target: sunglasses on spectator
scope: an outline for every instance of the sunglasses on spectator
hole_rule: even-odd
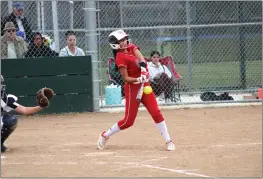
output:
[[[15,32],[17,30],[8,30],[6,31],[10,33],[11,32]]]

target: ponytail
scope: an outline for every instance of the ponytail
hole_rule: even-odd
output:
[[[113,52],[113,54],[115,62],[115,71],[118,71],[118,67],[116,63],[116,57],[118,52],[119,51],[114,49],[112,52]]]

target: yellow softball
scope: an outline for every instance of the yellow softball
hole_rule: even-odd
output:
[[[152,89],[151,86],[145,86],[143,90],[143,91],[145,94],[149,94],[152,93]]]

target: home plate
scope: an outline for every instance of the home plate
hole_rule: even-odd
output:
[[[6,156],[1,156],[1,159],[4,159],[5,157]]]

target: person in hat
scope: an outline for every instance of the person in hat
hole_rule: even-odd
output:
[[[24,9],[25,7],[23,2],[15,2],[12,4],[13,8],[13,12],[9,15],[1,20],[1,36],[4,35],[4,27],[7,22],[13,22],[15,26],[17,31],[20,32],[17,34],[23,34],[24,38],[27,42],[30,42],[33,36],[32,30],[28,21],[26,17],[24,17]]]
[[[25,54],[25,53],[28,49],[28,45],[24,40],[24,39],[16,35],[16,31],[17,29],[13,23],[14,22],[7,22],[3,30],[5,35],[1,36],[1,57],[2,59],[19,58],[23,58]]]

